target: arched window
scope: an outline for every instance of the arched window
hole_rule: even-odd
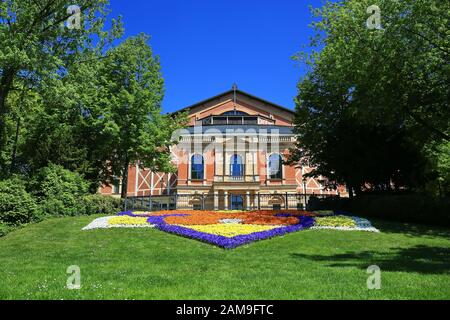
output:
[[[201,155],[196,154],[191,157],[191,179],[194,180],[203,180],[204,178],[204,160],[202,155]]]
[[[269,178],[272,179],[282,179],[283,174],[282,171],[282,158],[280,154],[275,153],[269,156],[268,166]]]
[[[239,177],[243,176],[244,171],[244,167],[242,159],[243,158],[239,155],[235,154],[231,156],[230,167],[231,176],[235,177]]]
[[[247,113],[240,111],[234,110],[232,111],[228,111],[221,114],[221,115],[225,116],[225,115],[227,116],[229,115],[234,116],[232,115],[240,116],[244,116],[248,115]]]

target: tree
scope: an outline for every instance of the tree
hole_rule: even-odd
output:
[[[353,105],[351,112],[355,113],[359,118],[371,122],[373,117],[394,123],[401,121],[409,125],[427,129],[429,135],[439,138],[449,140],[449,118],[448,93],[450,41],[447,34],[450,4],[444,1],[434,0],[416,0],[398,1],[382,0],[377,2],[381,11],[381,29],[367,29],[366,22],[369,16],[367,11],[372,1],[349,1],[327,2],[325,6],[312,12],[322,20],[312,24],[317,32],[313,45],[324,48],[319,53],[315,51],[305,59],[315,72],[319,72],[329,81],[342,82],[352,93],[352,97],[360,103]]]
[[[0,50],[0,126],[2,137],[0,141],[0,171],[7,176],[15,172],[32,176],[51,164],[60,165],[66,169],[77,172],[90,182],[90,188],[93,193],[98,190],[99,183],[112,181],[116,177],[123,176],[125,184],[129,164],[140,159],[140,164],[156,170],[166,171],[171,170],[169,148],[172,143],[171,133],[183,123],[182,117],[161,116],[161,102],[163,95],[163,82],[158,61],[147,44],[148,37],[143,35],[128,40],[114,48],[112,44],[122,33],[121,21],[113,19],[111,29],[103,31],[108,12],[106,0],[89,0],[79,1],[81,18],[80,28],[70,29],[63,25],[73,13],[63,0],[47,0],[39,2],[29,0],[21,1],[11,0],[2,2],[0,16],[0,39],[2,43]]]
[[[341,182],[345,182],[358,190],[371,184],[373,189],[394,184],[398,187],[418,187],[425,184],[425,172],[426,162],[430,162],[430,155],[424,152],[427,145],[450,139],[450,110],[448,103],[449,63],[449,37],[444,35],[447,31],[449,3],[437,0],[377,1],[381,11],[381,28],[372,30],[366,27],[367,10],[373,2],[350,0],[348,1],[328,2],[321,8],[312,11],[320,20],[312,24],[317,32],[311,44],[320,50],[314,50],[311,54],[301,53],[295,57],[309,64],[310,70],[298,86],[296,129],[298,140],[297,148],[292,151],[291,163],[307,158],[318,167],[313,174],[321,174]],[[390,152],[390,157],[381,158],[380,154]]]
[[[113,26],[109,32],[103,31],[107,9],[108,0],[82,0],[78,1],[81,19],[79,28],[68,28],[64,25],[73,14],[73,10],[68,10],[67,1],[61,0],[45,0],[41,1],[25,0],[7,0],[0,2],[0,150],[4,150],[7,139],[6,132],[8,117],[11,111],[11,94],[16,91],[33,90],[38,91],[44,89],[43,82],[47,80],[53,81],[65,76],[69,66],[80,63],[80,56],[89,51],[101,52],[105,45],[121,33],[121,26],[120,21],[113,21]],[[5,164],[0,164],[4,172]]]
[[[23,115],[26,130],[22,135],[23,141],[19,148],[19,154],[21,155],[22,165],[26,167],[28,174],[33,175],[41,168],[46,167],[50,163],[58,164],[67,169],[78,172],[91,182],[91,191],[98,190],[98,184],[101,180],[101,174],[105,165],[107,153],[102,149],[105,145],[104,138],[101,133],[104,127],[104,121],[101,117],[103,112],[98,93],[99,84],[98,73],[103,60],[108,57],[104,54],[100,55],[95,52],[89,52],[82,55],[84,62],[68,66],[66,74],[62,77],[47,79],[42,82],[38,97],[29,108],[28,112]]]
[[[161,115],[161,104],[163,97],[163,81],[160,71],[159,60],[153,56],[152,48],[147,44],[149,37],[142,34],[136,37],[130,38],[109,52],[99,72],[100,81],[98,89],[100,98],[99,102],[103,109],[102,120],[104,124],[104,128],[101,133],[107,143],[101,150],[107,153],[105,158],[109,159],[104,171],[106,180],[119,175],[122,179],[122,197],[126,198],[127,192],[128,170],[129,165],[138,161],[141,165],[156,171],[168,172],[174,169],[170,164],[170,146],[177,142],[172,140],[172,133],[184,125],[186,120],[184,115],[179,116]]]
[[[346,184],[352,196],[353,191],[358,193],[366,189],[370,189],[385,192],[391,190],[392,183],[395,187],[419,185],[424,183],[423,178],[416,174],[425,168],[425,159],[414,143],[408,138],[409,132],[405,129],[380,122],[372,124],[362,123],[347,111],[351,108],[352,100],[346,101],[334,85],[334,89],[321,87],[323,82],[317,79],[305,79],[299,86],[303,103],[296,110],[295,125],[294,131],[297,136],[296,148],[292,152],[288,163],[295,164],[311,165],[315,167],[311,174],[313,176],[324,176],[328,178],[327,183],[330,188],[334,188],[339,184]],[[328,92],[322,95],[317,92]]]

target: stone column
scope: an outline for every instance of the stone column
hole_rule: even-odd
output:
[[[247,191],[246,194],[246,209],[249,210],[250,210],[250,191]]]
[[[214,210],[218,210],[219,194],[216,192],[214,192]]]
[[[226,191],[224,191],[224,210],[229,210],[228,203],[228,192]]]

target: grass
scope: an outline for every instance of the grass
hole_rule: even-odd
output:
[[[374,226],[382,230],[379,234],[355,231],[307,230],[229,250],[222,249],[196,241],[169,234],[153,229],[117,229],[80,231],[96,217],[74,217],[48,220],[13,232],[0,239],[0,299],[450,299],[450,230],[394,223],[374,222]],[[368,290],[366,285],[367,277],[367,267],[374,264],[381,268],[382,290]],[[81,269],[81,290],[66,290],[67,275],[65,270],[72,265],[78,265]]]

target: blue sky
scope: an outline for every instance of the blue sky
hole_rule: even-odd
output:
[[[297,82],[305,72],[299,64],[291,60],[291,56],[308,44],[313,31],[308,26],[312,20],[308,5],[320,6],[320,0],[178,0],[111,0],[112,16],[122,15],[125,29],[125,36],[132,36],[143,32],[152,36],[150,43],[155,53],[160,57],[166,90],[163,105],[163,112],[171,112],[200,101],[230,89],[234,82],[244,91],[289,108],[293,108]]]

